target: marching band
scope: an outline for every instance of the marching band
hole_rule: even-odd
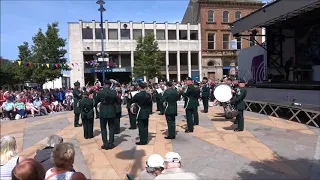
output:
[[[234,123],[239,125],[234,131],[243,131],[244,127],[243,111],[245,108],[244,100],[246,96],[245,81],[236,79],[225,78],[222,83],[215,85],[209,83],[208,78],[204,77],[201,83],[193,81],[189,76],[185,81],[178,85],[175,80],[165,83],[165,80],[160,80],[159,84],[148,84],[142,81],[137,85],[131,84],[127,90],[123,91],[119,83],[114,80],[107,80],[102,87],[98,79],[92,88],[86,87],[81,90],[79,81],[74,83],[73,96],[74,126],[79,127],[83,125],[85,139],[93,138],[94,113],[100,120],[100,125],[103,144],[101,148],[106,150],[114,148],[114,134],[120,134],[120,119],[122,115],[122,104],[126,104],[130,125],[129,129],[133,130],[138,128],[139,132],[140,141],[135,144],[140,145],[146,145],[148,142],[148,131],[149,117],[152,113],[152,108],[153,102],[156,102],[157,108],[159,115],[165,115],[168,128],[168,133],[165,139],[175,139],[176,135],[175,117],[177,116],[177,102],[183,98],[187,124],[186,133],[193,133],[195,125],[199,125],[199,117],[198,113],[199,99],[203,104],[203,113],[208,113],[209,101],[210,95],[214,95],[215,101],[219,103],[223,106],[225,113],[225,118],[230,119],[236,117]],[[78,123],[81,114],[82,124]],[[109,133],[107,137],[107,124]]]

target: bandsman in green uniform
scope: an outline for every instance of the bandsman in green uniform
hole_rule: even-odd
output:
[[[97,103],[100,103],[99,115],[100,119],[100,125],[103,144],[101,148],[106,150],[108,149],[112,149],[115,147],[114,142],[115,120],[116,118],[116,105],[114,104],[118,103],[117,93],[115,90],[111,90],[110,87],[112,83],[108,79],[105,83],[105,87],[104,89],[99,91],[97,96]],[[108,142],[107,135],[107,131],[106,127],[108,124],[109,134],[109,140]]]
[[[199,125],[199,120],[198,109],[199,105],[200,107],[199,100],[201,96],[201,92],[200,87],[198,82],[194,82],[194,86],[196,90],[197,94],[196,98],[197,102],[197,106],[195,111],[194,112],[194,125]]]
[[[83,93],[83,98],[79,101],[79,105],[81,112],[81,117],[83,125],[84,134],[84,138],[87,139],[93,138],[93,130],[94,116],[94,112],[93,107],[94,109],[95,104],[94,100],[88,97],[89,95],[88,91]]]
[[[177,116],[177,103],[179,96],[178,92],[173,85],[172,82],[167,82],[167,88],[162,97],[161,101],[162,105],[165,101],[166,105],[164,112],[166,118],[168,129],[168,135],[164,138],[169,139],[175,139],[176,131],[175,117]]]
[[[118,84],[116,88],[118,101],[116,103],[116,114],[115,129],[115,134],[119,134],[120,132],[120,120],[122,113],[122,108],[121,106],[122,102],[121,97],[122,93],[120,84]]]
[[[208,80],[207,77],[204,77],[202,82],[203,84],[201,90],[202,91],[201,94],[201,98],[203,103],[204,109],[204,111],[202,112],[207,113],[208,113],[208,106],[209,100],[210,88],[208,84]]]
[[[132,98],[131,92],[135,91],[135,87],[132,83],[129,89],[126,93],[126,102],[127,102],[126,106],[128,113],[130,125],[129,129],[132,130],[137,129],[136,116],[136,115],[131,112],[130,107],[130,105],[131,107],[130,102]]]
[[[80,90],[80,84],[78,81],[74,83],[73,95],[74,101],[73,106],[74,116],[75,114],[74,119],[74,127],[80,127],[81,125],[80,123],[79,125],[79,120],[81,111],[78,105],[79,100],[81,100],[82,96],[82,94]]]
[[[130,102],[130,107],[132,103],[136,103],[138,110],[137,108],[137,113],[136,115],[138,126],[140,142],[135,143],[138,145],[146,145],[148,142],[148,128],[150,111],[149,106],[150,106],[152,102],[151,95],[146,92],[146,87],[147,87],[146,83],[142,82],[140,82],[138,86],[140,92],[135,95]]]
[[[192,78],[188,77],[186,81],[187,86],[184,92],[181,88],[180,91],[185,100],[184,108],[186,109],[187,128],[185,131],[187,133],[193,132],[194,120],[195,119],[200,119],[197,117],[195,117],[198,105],[198,92],[195,88],[192,82]]]
[[[239,79],[239,88],[237,90],[235,98],[231,101],[231,104],[234,104],[236,109],[237,109],[238,113],[236,117],[236,119],[238,126],[234,131],[243,131],[244,129],[244,119],[243,112],[245,108],[245,104],[244,100],[246,96],[247,92],[247,90],[245,88],[245,81],[241,79],[240,81]]]

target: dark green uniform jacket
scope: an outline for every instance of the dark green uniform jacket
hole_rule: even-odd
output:
[[[197,108],[199,104],[198,99],[199,95],[199,91],[194,87],[195,86],[191,84],[191,85],[188,86],[186,92],[182,92],[182,94],[185,98],[185,103],[184,108],[189,109],[193,109]]]
[[[111,90],[110,87],[107,87],[102,90],[99,91],[97,97],[97,103],[101,103],[99,113],[100,111],[100,118],[115,118],[116,116],[116,108],[115,104],[118,103],[119,99],[117,97],[117,93],[115,90]]]
[[[153,105],[152,104],[152,102],[151,95],[145,91],[141,91],[135,95],[131,100],[130,103],[130,107],[132,103],[136,103],[139,107],[137,111],[137,119],[147,119],[149,118],[150,110],[149,106]]]
[[[202,97],[205,97],[203,98],[207,97],[208,98],[209,97],[210,89],[208,84],[204,84],[202,88]]]
[[[177,103],[179,96],[178,92],[177,91],[174,87],[170,88],[169,88],[165,91],[161,100],[161,103],[166,102],[166,106],[164,112],[164,114],[170,115],[174,115],[177,116]]]
[[[93,119],[94,117],[94,111],[93,109],[95,105],[94,100],[86,97],[84,98],[83,99],[79,101],[79,107],[81,111],[81,116],[82,118]]]
[[[79,114],[81,113],[80,109],[78,105],[79,100],[83,99],[82,98],[82,96],[80,90],[76,88],[74,88],[73,91],[74,102],[73,105],[74,114]]]
[[[234,104],[236,109],[240,110],[244,110],[245,108],[245,104],[244,100],[246,96],[247,92],[248,91],[244,88],[237,88],[236,95],[234,100],[232,100],[232,104]]]

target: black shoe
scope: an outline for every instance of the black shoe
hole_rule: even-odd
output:
[[[101,149],[108,150],[110,148],[103,146],[101,146]]]
[[[97,119],[99,119],[99,117],[94,118]]]
[[[242,131],[244,131],[237,128],[233,130],[236,132]]]
[[[137,128],[130,127],[129,129],[132,130],[137,129]]]
[[[185,133],[189,133],[193,132],[193,130],[185,130]]]
[[[203,113],[208,113],[208,111],[204,111]]]
[[[109,146],[108,144],[108,149],[112,149],[116,147],[115,146],[114,144],[110,144]]]
[[[148,143],[137,142],[136,145],[146,145]]]
[[[234,120],[233,124],[237,124],[236,120],[235,122]]]
[[[159,115],[164,115],[164,113],[159,113]]]
[[[194,124],[194,126],[198,125],[200,124]]]
[[[81,127],[82,125],[83,124],[78,124],[73,127]]]
[[[120,134],[120,132],[116,132],[113,134]]]
[[[171,137],[167,136],[167,137],[164,138],[166,139],[175,139],[175,137]]]

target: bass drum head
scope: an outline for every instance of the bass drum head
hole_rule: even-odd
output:
[[[230,100],[232,97],[232,90],[230,86],[225,84],[220,84],[222,85],[219,85],[215,88],[214,93],[214,97],[220,102],[226,102],[230,101]]]

